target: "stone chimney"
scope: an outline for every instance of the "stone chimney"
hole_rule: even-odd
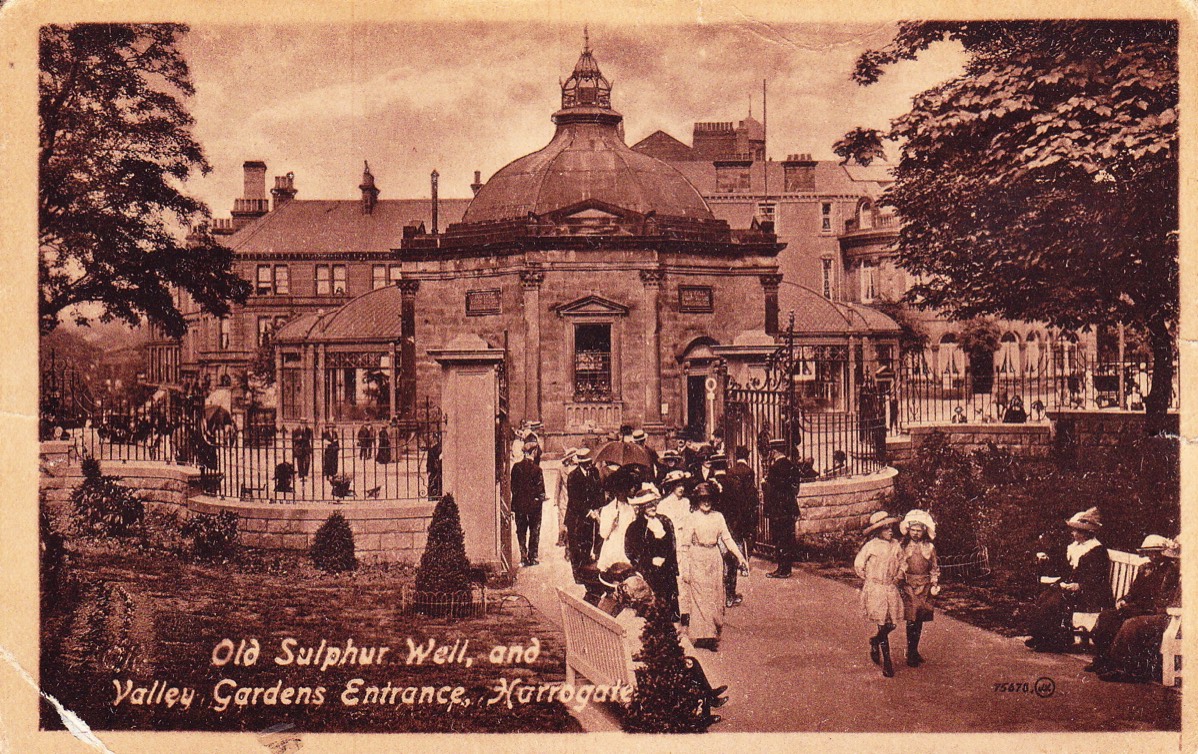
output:
[[[244,180],[243,197],[235,200],[232,215],[235,228],[239,230],[252,221],[267,214],[270,209],[266,193],[266,175],[267,167],[265,163],[260,161],[248,161],[243,164]]]
[[[277,210],[282,206],[293,200],[297,192],[294,186],[294,180],[295,176],[293,172],[289,172],[284,176],[275,176],[275,185],[271,192],[273,199],[273,209]]]
[[[474,174],[474,181],[470,187],[474,195],[476,195],[482,187],[481,176],[481,172],[475,169]]]
[[[809,153],[789,155],[783,163],[784,175],[784,192],[816,192],[815,172],[817,163]]]
[[[359,187],[361,191],[362,210],[364,214],[371,215],[378,201],[379,191],[375,184],[374,176],[370,173],[368,162],[364,162],[364,169],[362,181]]]

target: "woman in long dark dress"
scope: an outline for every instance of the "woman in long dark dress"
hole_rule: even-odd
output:
[[[1164,635],[1174,614],[1179,614],[1181,603],[1181,586],[1179,578],[1171,581],[1171,588],[1162,603],[1157,603],[1154,612],[1131,617],[1123,621],[1105,654],[1098,678],[1104,681],[1129,682],[1149,682],[1160,680],[1161,646]],[[1171,570],[1176,571],[1180,556],[1180,544],[1172,541],[1161,553],[1164,558],[1173,559]]]
[[[380,464],[389,464],[391,461],[391,442],[389,428],[385,426],[379,429],[377,437],[377,449],[376,462]]]
[[[1064,652],[1072,643],[1072,612],[1098,612],[1114,604],[1109,579],[1109,560],[1107,550],[1096,537],[1102,526],[1100,515],[1096,507],[1076,514],[1066,522],[1071,530],[1072,540],[1066,551],[1068,570],[1059,580],[1053,581],[1041,578],[1049,586],[1023,614],[1030,638],[1024,643],[1034,651]]]
[[[657,599],[668,605],[674,620],[679,619],[679,604],[678,583],[679,571],[674,526],[669,519],[657,514],[659,498],[656,492],[650,489],[630,499],[630,503],[637,507],[637,515],[626,531],[624,539],[626,553],[630,563],[641,573],[654,592]]]

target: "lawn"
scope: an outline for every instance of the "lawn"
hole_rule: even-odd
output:
[[[244,550],[235,563],[207,566],[133,540],[75,540],[68,543],[69,574],[61,587],[46,594],[42,608],[42,676],[44,688],[95,729],[258,731],[290,723],[296,732],[449,732],[576,731],[581,729],[560,701],[487,705],[500,678],[531,683],[561,683],[564,678],[564,645],[561,633],[528,607],[509,600],[503,610],[478,618],[448,622],[400,612],[400,592],[414,578],[410,567],[371,567],[347,574],[323,574],[301,556]],[[332,646],[345,650],[351,638],[355,647],[375,649],[370,664],[325,665]],[[518,645],[528,649],[536,637],[540,652],[501,666],[489,661],[492,647]],[[325,642],[318,666],[298,664],[304,650]],[[409,640],[424,648],[435,642],[423,663],[409,664]],[[57,715],[47,704],[43,709],[43,728],[61,728]],[[245,650],[255,638],[260,651],[252,665]],[[182,688],[194,695],[186,709]],[[437,647],[458,648],[436,655]]]

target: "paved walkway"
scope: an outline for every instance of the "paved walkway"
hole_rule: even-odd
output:
[[[897,677],[886,679],[868,657],[869,626],[862,620],[855,588],[798,569],[791,580],[770,580],[763,576],[771,564],[754,559],[751,577],[741,580],[744,605],[729,610],[719,651],[695,650],[714,685],[729,684],[729,703],[718,711],[724,718],[717,731],[922,732],[1146,731],[1179,729],[1180,693],[1156,684],[1107,684],[1082,670],[1088,656],[1032,653],[1017,641],[941,615],[925,627],[921,650],[928,663],[917,669],[904,665],[905,638],[901,627],[892,635]],[[555,586],[583,591],[573,583],[563,549],[556,547],[556,510],[547,504],[542,530],[541,565],[520,571],[516,587],[553,623],[561,625]],[[1032,692],[996,692],[998,683],[1028,684],[1031,689],[1040,678],[1051,678],[1056,688],[1047,699]],[[581,719],[586,729],[615,730],[614,722],[594,712]],[[547,487],[552,491],[557,470],[546,466]]]

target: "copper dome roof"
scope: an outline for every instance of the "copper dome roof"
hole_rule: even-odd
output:
[[[523,157],[500,169],[477,193],[462,219],[463,224],[526,218],[529,213],[541,215],[591,199],[638,213],[703,220],[714,218],[700,192],[676,169],[664,162],[632,150],[624,142],[619,125],[623,116],[610,108],[610,84],[603,78],[588,47],[583,53],[570,78],[562,86],[564,107],[552,116],[558,130],[545,148]]]

